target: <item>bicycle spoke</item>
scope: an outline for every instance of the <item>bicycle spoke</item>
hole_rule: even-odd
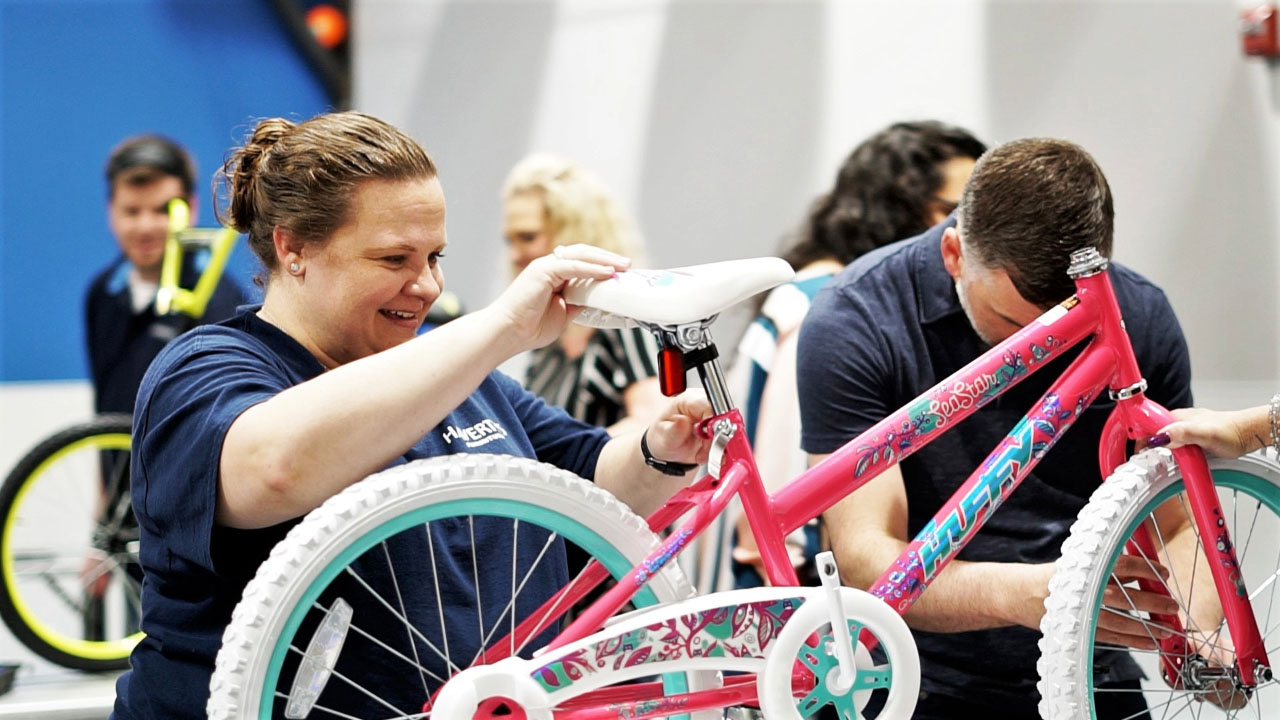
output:
[[[387,563],[389,573],[396,595],[406,630],[406,635],[411,650],[414,656],[415,663],[420,669],[419,674],[425,697],[430,695],[427,685],[426,677],[421,673],[421,664],[418,654],[416,644],[413,640],[412,634],[399,584],[387,544],[384,540],[380,545]]]
[[[439,584],[439,575],[436,564],[434,546],[430,523],[423,525],[428,545],[428,552],[431,562],[432,578],[435,591],[436,604],[438,612],[443,641],[446,662],[453,667],[451,654],[448,645],[448,636],[443,611],[444,603]]]
[[[1181,584],[1178,578],[1176,563],[1168,562],[1168,568],[1175,592],[1171,594],[1181,603],[1179,599],[1184,596]],[[1154,516],[1154,509],[1152,513],[1143,523],[1149,522],[1154,531],[1160,547],[1165,549],[1167,554],[1168,545],[1161,529]],[[1187,508],[1185,493],[1179,493],[1177,497],[1185,519],[1194,526],[1194,522]]]
[[[452,662],[451,658],[446,655],[410,623],[408,626],[414,636],[419,639],[449,666],[450,672],[460,672],[460,668]],[[392,613],[398,615],[395,609],[375,590],[349,566],[343,569],[345,573],[352,577],[376,600]]]
[[[1269,626],[1275,603],[1277,585],[1276,580],[1280,575],[1280,550],[1278,550],[1275,566],[1278,569],[1249,597],[1251,603],[1259,592],[1269,585],[1272,589],[1268,603],[1265,620],[1260,624],[1264,627]]]
[[[478,555],[476,549],[477,545],[475,540],[474,515],[467,515],[468,524],[473,571],[473,585],[475,589],[475,596],[478,621],[477,627],[482,630],[485,626],[483,619],[483,605],[478,570]],[[484,662],[487,663],[487,649],[486,644],[482,643],[480,652]]]
[[[1151,631],[1149,619],[1135,616],[1126,611],[1116,608],[1104,605],[1102,609],[1120,617],[1139,621],[1151,642],[1159,648],[1159,642]],[[1132,608],[1134,604],[1126,589],[1123,585],[1118,585],[1122,593],[1129,602]],[[1113,573],[1112,580],[1118,580]],[[1138,612],[1135,607],[1134,612]]]
[[[133,607],[140,612],[141,608],[141,587],[140,582],[136,581],[129,573],[126,567],[117,562],[114,572],[118,574],[124,592],[126,596],[125,601],[132,604]]]
[[[527,636],[516,650],[517,654],[524,649],[532,638],[545,627],[544,623],[560,610],[562,601],[573,592],[578,583],[586,576],[586,570],[592,566],[589,562],[556,596],[556,600],[539,619]],[[557,536],[553,534],[550,540],[554,540]]]
[[[312,712],[320,711],[345,720],[363,720],[360,718],[353,716],[317,704],[312,707]],[[288,694],[276,690],[275,695],[278,699],[282,699],[287,702],[290,698]]]
[[[521,580],[518,587],[514,587],[515,579],[516,563],[513,562],[513,590],[511,598],[495,621],[492,629],[482,638],[481,648],[487,647],[489,642],[506,616],[508,612],[512,614],[512,643],[514,643],[515,604],[519,594],[529,581],[540,564],[543,558],[558,536],[553,532],[547,540]],[[479,652],[472,660],[473,665],[478,658]]]
[[[1278,566],[1276,571],[1274,572],[1253,591],[1247,598],[1251,601],[1268,588],[1272,586],[1280,576],[1280,566]],[[1274,591],[1272,594],[1272,598],[1274,601]]]
[[[510,628],[509,632],[510,644],[510,656],[515,657],[515,639],[516,617],[515,605],[518,596],[516,588],[516,574],[518,566],[519,528],[518,518],[513,524],[512,558],[510,607]]]
[[[1168,582],[1161,578],[1156,566],[1156,562],[1148,556],[1138,543],[1132,543],[1147,566],[1156,577],[1160,578],[1158,581],[1170,597],[1179,605],[1179,609],[1189,616],[1189,607],[1183,603],[1180,590],[1177,586],[1176,571],[1172,562],[1168,562],[1170,577],[1174,580],[1175,588],[1170,588]],[[1149,518],[1151,525],[1155,527],[1162,547],[1168,549],[1153,517]]]
[[[1250,523],[1249,531],[1242,550],[1237,559],[1242,568],[1245,562],[1245,556],[1247,555],[1258,520],[1262,510],[1262,503],[1255,503],[1253,517]],[[1232,535],[1236,540],[1236,546],[1238,550],[1241,547],[1238,534]],[[1238,502],[1233,509],[1233,516],[1238,514]],[[1239,495],[1239,491],[1233,491],[1233,495]]]
[[[1269,627],[1265,632],[1261,634],[1262,641],[1265,643],[1272,633],[1274,633],[1278,630],[1280,630],[1280,621],[1274,626]]]
[[[1102,610],[1118,616],[1137,621],[1147,630],[1149,637],[1158,647],[1159,643],[1151,633],[1149,628],[1153,627],[1169,631],[1172,635],[1183,639],[1194,646],[1207,647],[1228,652],[1233,652],[1232,648],[1220,645],[1215,642],[1201,642],[1184,632],[1177,632],[1152,622],[1149,618],[1137,617],[1123,610],[1105,605]],[[1095,645],[1107,649],[1118,649],[1136,653],[1146,653],[1163,654],[1162,650],[1148,650],[1133,648],[1117,643],[1096,643]],[[1211,638],[1218,637],[1216,633],[1210,637]]]
[[[320,711],[345,720],[365,720],[317,704],[313,708],[313,712]],[[386,718],[383,720],[423,720],[431,716],[430,712],[423,713],[402,714],[392,717]],[[278,698],[288,700],[287,694],[276,691],[274,695]]]
[[[1203,540],[1198,528],[1192,524],[1191,531],[1195,533],[1196,543],[1196,547],[1193,556],[1192,572],[1189,592],[1193,595],[1196,591],[1196,586],[1195,581],[1198,568],[1199,560],[1201,556],[1207,557]],[[1189,631],[1199,629],[1195,624],[1195,620],[1190,610],[1193,603],[1193,597],[1188,596],[1183,607]],[[1194,523],[1193,517],[1190,521]]]

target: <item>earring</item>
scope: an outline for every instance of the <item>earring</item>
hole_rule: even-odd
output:
[[[297,275],[300,271],[300,267],[299,263],[295,262],[291,262],[289,266],[289,270],[292,274]]]

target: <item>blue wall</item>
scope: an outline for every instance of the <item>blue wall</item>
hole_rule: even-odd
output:
[[[90,277],[118,253],[106,226],[104,163],[112,147],[124,137],[143,132],[161,132],[190,148],[198,164],[199,225],[214,223],[209,181],[230,147],[242,140],[257,118],[275,116],[305,119],[329,108],[323,89],[299,55],[266,0],[3,0],[0,4],[0,382],[85,378],[81,300]],[[230,273],[248,289],[255,261],[242,243],[233,254]]]

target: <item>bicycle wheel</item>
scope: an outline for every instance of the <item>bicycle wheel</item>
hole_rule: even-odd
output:
[[[1216,627],[1186,627],[1192,650],[1178,658],[1186,669],[1173,686],[1162,677],[1161,650],[1126,650],[1144,675],[1139,688],[1122,688],[1103,676],[1095,677],[1095,654],[1111,654],[1108,663],[1123,662],[1124,649],[1098,641],[1096,630],[1100,613],[1114,612],[1147,621],[1147,614],[1102,606],[1103,593],[1127,542],[1143,522],[1162,557],[1167,539],[1150,520],[1158,508],[1165,523],[1179,515],[1191,521],[1181,475],[1167,450],[1147,450],[1123,465],[1096,491],[1072,528],[1050,586],[1042,628],[1040,670],[1041,715],[1048,719],[1102,716],[1114,707],[1116,716],[1138,716],[1143,702],[1153,717],[1261,717],[1280,704],[1280,691],[1275,680],[1260,683],[1252,693],[1236,692],[1229,681],[1213,680],[1213,673],[1223,671],[1222,657],[1229,658],[1230,638],[1224,621]],[[1245,589],[1249,596],[1269,657],[1280,658],[1280,500],[1280,467],[1273,458],[1256,455],[1233,460],[1213,460],[1211,466],[1226,525],[1234,543]],[[1164,585],[1184,608],[1195,602],[1196,573],[1207,573],[1203,541],[1196,536],[1197,550],[1190,571],[1173,568]],[[1097,672],[1108,672],[1100,663]]]
[[[308,515],[274,550],[248,585],[224,635],[211,684],[209,718],[300,717],[431,717],[427,701],[447,678],[481,660],[550,595],[522,596],[529,578],[547,571],[567,582],[562,546],[573,543],[601,562],[615,579],[622,576],[658,545],[645,523],[609,494],[567,472],[527,459],[482,454],[425,459],[379,473],[345,490]],[[637,606],[683,599],[693,591],[673,563],[655,575],[634,600]],[[715,672],[664,675],[668,693],[700,689],[719,681]],[[436,570],[449,563],[473,580],[470,588],[442,587]],[[554,634],[554,626],[523,647],[506,648],[525,658]],[[470,608],[462,621],[454,614],[446,624],[444,606]],[[441,530],[461,534],[461,542],[446,548]],[[374,632],[381,613],[388,632]],[[557,608],[554,619],[572,608]]]
[[[0,487],[0,616],[18,639],[39,656],[63,666],[87,672],[126,669],[129,654],[139,638],[141,572],[137,562],[137,527],[129,506],[130,417],[109,414],[50,436],[21,459]]]

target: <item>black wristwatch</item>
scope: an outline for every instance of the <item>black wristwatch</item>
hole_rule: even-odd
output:
[[[652,455],[647,445],[647,428],[642,435],[640,442],[640,447],[644,461],[648,466],[655,469],[664,474],[671,476],[683,476],[697,467],[696,463],[685,463],[659,460]]]

